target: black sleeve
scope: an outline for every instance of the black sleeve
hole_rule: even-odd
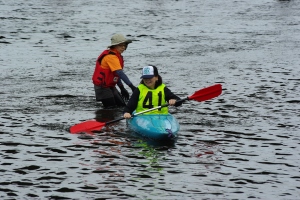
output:
[[[165,87],[164,89],[165,95],[165,99],[167,102],[171,99],[181,100],[179,97],[172,92],[171,91],[169,88]],[[176,102],[175,105],[175,107],[181,106],[183,102]]]
[[[119,80],[122,79],[128,86],[133,84],[131,82],[129,79],[126,74],[125,74],[123,70],[117,70],[115,71],[116,73],[120,78]]]
[[[128,113],[132,114],[135,109],[136,111],[137,106],[140,93],[139,89],[137,89],[139,88],[135,89],[128,102],[124,109],[124,113],[128,112]]]

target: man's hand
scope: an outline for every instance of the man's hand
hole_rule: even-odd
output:
[[[131,88],[131,89],[133,93],[136,88],[135,85],[134,87],[132,83],[131,85],[128,86]]]
[[[129,94],[127,90],[123,87],[120,87],[121,93],[122,96],[125,101],[127,101],[129,98]]]

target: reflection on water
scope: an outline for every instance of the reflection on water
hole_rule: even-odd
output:
[[[139,153],[141,155],[146,158],[147,158],[148,162],[144,163],[146,164],[150,167],[146,168],[149,170],[151,169],[157,171],[162,171],[163,168],[160,166],[159,159],[160,156],[164,154],[160,153],[160,151],[162,151],[162,149],[166,148],[165,146],[158,149],[148,144],[147,141],[142,140],[138,140],[137,143],[134,144],[134,146],[143,148],[142,149]]]
[[[297,199],[299,195],[299,129],[300,125],[299,70],[299,1],[260,0],[246,1],[189,1],[128,1],[125,7],[119,2],[101,1],[101,5],[96,1],[0,1],[0,85],[0,173],[0,199],[179,199]],[[177,118],[181,126],[178,139],[174,144],[159,144],[140,138],[127,129],[125,120],[117,121],[93,133],[69,134],[70,126],[90,119],[105,122],[122,117],[122,109],[103,109],[95,100],[91,78],[96,58],[110,43],[109,38],[118,31],[135,40],[124,53],[126,73],[136,86],[140,81],[140,69],[150,63],[158,66],[165,83],[174,93],[183,98],[202,88],[218,83],[223,85],[223,94],[212,101],[198,102],[191,101],[178,108],[170,108],[170,112]]]

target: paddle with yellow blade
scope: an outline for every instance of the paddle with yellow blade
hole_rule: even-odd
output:
[[[222,93],[222,85],[220,84],[217,84],[201,89],[197,91],[192,95],[176,102],[183,102],[187,100],[192,100],[200,102],[204,101],[209,100],[218,96]],[[121,118],[106,122],[99,122],[95,120],[90,120],[77,124],[73,125],[75,126],[70,127],[70,133],[74,134],[82,132],[89,132],[97,130],[100,130],[105,126],[112,123],[126,119],[123,117]],[[166,104],[156,107],[137,113],[136,113],[132,116],[136,116],[154,110],[159,109],[163,107],[167,107],[168,105],[169,104]]]

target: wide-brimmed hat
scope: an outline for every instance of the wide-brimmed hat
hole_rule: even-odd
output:
[[[124,43],[128,44],[132,42],[132,40],[127,39],[121,34],[116,34],[112,36],[111,41],[111,45],[107,47],[110,48],[112,46],[118,45],[119,44]]]
[[[144,68],[143,66],[141,80],[142,78],[145,79],[150,79],[154,77],[154,76],[158,76],[158,71],[156,67],[154,66],[145,66]]]

